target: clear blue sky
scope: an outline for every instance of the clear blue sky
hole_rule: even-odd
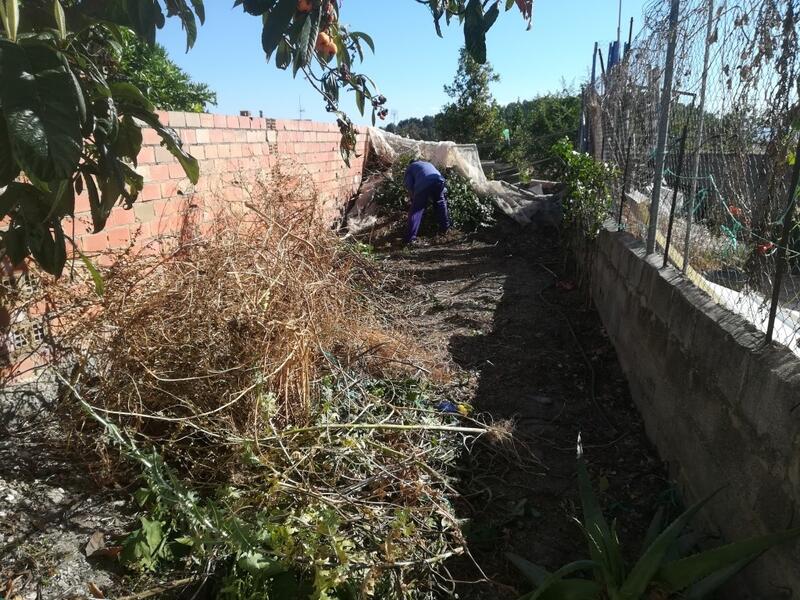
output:
[[[330,120],[320,98],[300,76],[294,81],[290,71],[280,71],[265,61],[260,42],[260,19],[245,14],[240,8],[232,9],[233,0],[206,0],[207,19],[192,50],[185,54],[185,39],[176,18],[171,20],[158,37],[174,60],[197,80],[207,83],[218,93],[219,103],[214,112],[237,114],[241,110],[264,111],[265,116],[276,118],[299,118],[299,102],[305,110],[303,118]],[[503,14],[488,34],[488,58],[502,78],[492,89],[500,104],[561,89],[562,84],[576,86],[587,77],[594,41],[600,41],[605,56],[608,42],[616,38],[618,0],[536,0],[533,29],[526,32],[524,22],[516,8]],[[428,9],[414,0],[343,0],[340,21],[372,35],[376,43],[376,55],[368,52],[360,71],[372,76],[389,101],[388,108],[396,113],[398,119],[435,113],[448,100],[441,87],[451,81],[457,66],[458,50],[463,43],[463,32],[456,22],[444,30],[444,40],[436,36]],[[628,18],[635,17],[634,35],[639,26],[644,0],[623,0],[623,38],[627,38]],[[341,106],[353,117],[357,114],[353,98],[344,98]]]

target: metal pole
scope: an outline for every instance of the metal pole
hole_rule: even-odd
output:
[[[780,245],[777,252],[776,265],[776,272],[770,309],[768,325],[766,336],[768,344],[772,341],[777,310],[784,276],[788,266],[787,254],[791,236],[791,232],[794,226],[794,214],[796,206],[798,181],[800,180],[800,160],[795,160],[787,205],[787,209],[783,219],[783,230]],[[799,137],[795,155],[800,158],[800,139]]]
[[[593,56],[593,60],[591,74],[591,83],[593,89],[596,81],[596,70],[597,60],[598,46],[598,42],[595,42],[594,47]]]
[[[651,201],[646,249],[646,254],[652,254],[655,250],[661,189],[664,169],[667,137],[668,131],[674,68],[680,0],[671,0],[671,5],[668,44],[667,49],[663,89],[661,103],[655,160],[655,170],[653,190]]]
[[[678,158],[678,162],[675,174],[675,182],[673,192],[673,196],[670,211],[667,235],[665,246],[663,266],[664,268],[668,265],[669,259],[669,253],[671,242],[674,219],[677,201],[677,197],[680,186],[680,179],[682,175],[682,167],[684,159],[689,120],[687,118],[683,127]]]
[[[696,146],[693,158],[693,165],[690,192],[688,197],[689,203],[684,244],[684,259],[682,269],[683,273],[687,272],[690,256],[691,227],[693,223],[700,164],[700,156],[704,139],[705,106],[710,55],[711,37],[713,32],[714,18],[714,0],[708,0],[708,9],[707,32],[698,109],[699,117]]]
[[[620,196],[620,203],[618,217],[618,230],[622,231],[622,224],[623,212],[625,201],[625,195],[627,190],[630,161],[630,157],[632,142],[632,134],[628,135],[625,163],[624,171],[623,175],[622,188]]]

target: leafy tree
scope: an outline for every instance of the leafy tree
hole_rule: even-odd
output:
[[[511,144],[510,159],[521,167],[550,158],[552,145],[560,138],[566,136],[570,139],[576,139],[579,130],[581,105],[580,98],[565,90],[558,93],[548,94],[529,100],[509,104],[503,108],[503,116],[511,133]]]
[[[393,133],[412,139],[428,141],[437,141],[439,138],[435,126],[435,117],[427,115],[420,119],[415,117],[402,120],[395,124],[391,124],[386,127],[386,131]]]
[[[453,100],[435,117],[436,131],[440,139],[452,140],[458,143],[475,143],[487,151],[488,156],[497,156],[501,150],[502,132],[505,127],[499,107],[491,94],[490,84],[499,81],[499,77],[488,63],[482,64],[475,60],[465,47],[460,51],[458,71],[451,85],[445,85],[444,90]]]
[[[67,260],[66,237],[61,221],[74,213],[75,195],[87,191],[95,231],[102,230],[111,211],[118,203],[133,205],[144,184],[134,167],[143,140],[138,121],[154,128],[194,183],[200,176],[198,162],[184,150],[175,132],[160,123],[153,102],[132,83],[109,80],[106,59],[123,42],[127,30],[152,46],[167,17],[180,20],[190,50],[205,19],[204,0],[0,0],[0,190],[0,216],[5,224],[0,234],[0,258],[18,264],[31,254],[45,271],[59,276]],[[385,98],[376,92],[374,83],[365,75],[353,72],[355,60],[363,57],[364,46],[375,48],[370,36],[338,25],[338,3],[334,0],[235,0],[234,5],[263,20],[262,48],[279,69],[291,68],[294,75],[302,73],[322,96],[329,111],[335,114],[342,134],[340,146],[345,161],[356,146],[356,131],[349,118],[337,108],[341,89],[353,91],[361,114],[370,101],[373,117],[386,117]],[[486,61],[485,35],[499,15],[499,0],[485,10],[480,0],[428,0],[438,32],[442,16],[448,23],[454,15],[464,24],[465,42],[475,61]],[[533,2],[517,0],[516,4],[529,20]],[[506,11],[515,4],[507,0]]]
[[[159,44],[150,45],[138,38],[130,32],[126,32],[123,39],[122,51],[117,64],[117,70],[108,77],[110,82],[128,82],[134,84],[158,109],[191,112],[206,112],[208,105],[217,105],[217,95],[207,84],[194,82],[189,75],[170,59],[165,48]]]

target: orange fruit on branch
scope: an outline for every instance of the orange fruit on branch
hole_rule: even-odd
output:
[[[312,0],[298,0],[297,5],[297,12],[306,14],[311,12],[313,7]]]
[[[337,46],[331,37],[331,36],[323,32],[320,32],[317,38],[316,45],[316,51],[326,60],[333,56],[337,51]]]

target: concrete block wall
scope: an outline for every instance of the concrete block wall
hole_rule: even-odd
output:
[[[662,257],[646,257],[643,245],[627,233],[604,231],[599,237],[592,265],[592,289],[595,303],[616,348],[649,435],[685,492],[687,502],[697,500],[720,488],[724,488],[702,512],[707,524],[729,541],[800,525],[800,361],[786,347],[764,346],[764,336],[742,318],[718,306],[674,268],[661,268]],[[773,549],[750,567],[724,596],[764,600],[800,596],[800,541]]]
[[[299,120],[278,120],[253,117],[161,111],[161,121],[178,132],[186,150],[200,161],[201,179],[195,187],[190,183],[177,160],[160,143],[160,138],[153,129],[145,129],[137,170],[144,178],[144,187],[132,209],[114,208],[102,233],[92,233],[88,196],[84,194],[76,199],[76,235],[80,248],[89,255],[98,255],[107,250],[126,248],[133,237],[138,246],[162,234],[178,234],[182,226],[182,211],[188,199],[194,207],[212,202],[244,199],[243,186],[254,183],[258,175],[270,170],[276,163],[295,165],[298,174],[311,176],[319,196],[320,209],[331,223],[359,186],[367,150],[366,131],[358,135],[357,155],[351,158],[350,166],[346,165],[339,152],[340,133],[336,124]]]

